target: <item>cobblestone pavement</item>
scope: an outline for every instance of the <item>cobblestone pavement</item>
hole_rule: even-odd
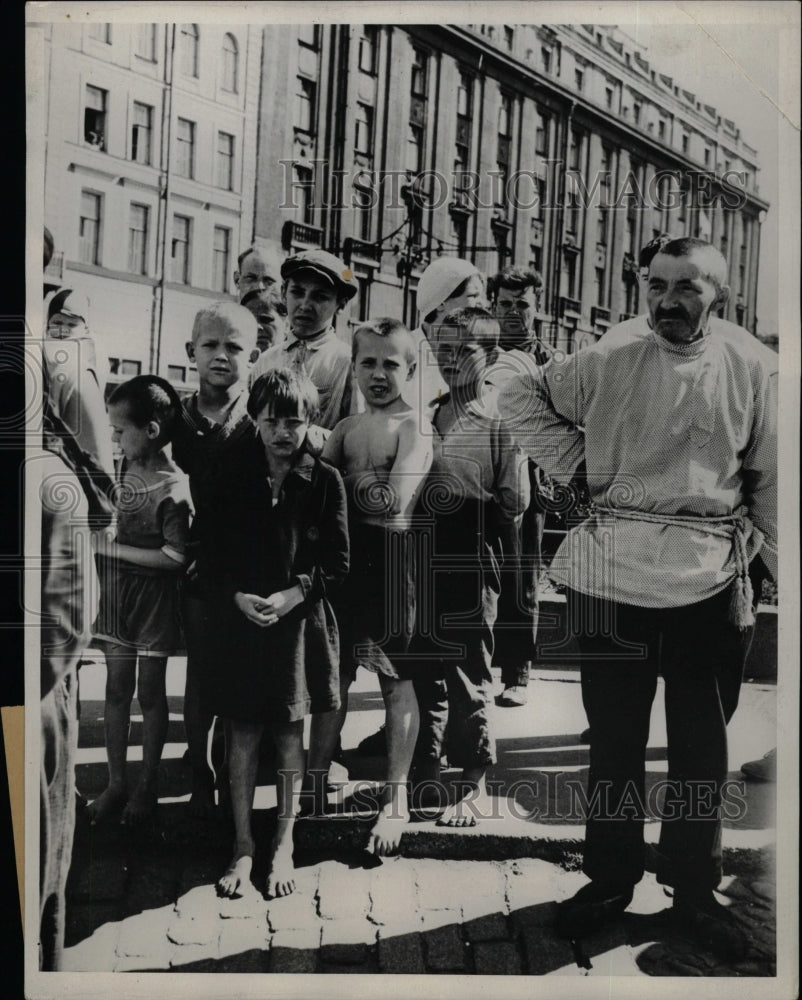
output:
[[[137,832],[112,824],[92,828],[79,816],[68,893],[66,971],[401,973],[607,976],[775,976],[775,888],[772,810],[763,788],[740,829],[725,829],[725,875],[722,897],[751,940],[750,954],[738,965],[725,965],[680,935],[671,920],[671,899],[650,873],[645,876],[626,915],[576,945],[557,939],[551,928],[555,903],[573,894],[586,881],[580,870],[582,825],[530,824],[507,817],[480,825],[476,831],[445,831],[430,822],[412,824],[402,843],[402,857],[380,861],[364,852],[368,819],[363,815],[299,821],[295,832],[299,891],[281,900],[264,900],[265,857],[257,850],[251,890],[235,901],[218,899],[213,885],[231,858],[231,831],[218,820],[202,823],[189,817],[186,805],[186,775],[180,757],[180,700],[171,699],[171,733],[165,758],[158,825]],[[544,681],[534,691],[549,693],[548,713],[542,702],[511,716],[502,764],[505,780],[521,773],[523,759],[536,775],[551,767],[581,776],[587,756],[574,737],[583,718],[576,684]],[[92,797],[103,787],[102,708],[82,679],[82,732],[77,783]],[[757,691],[746,700],[750,716],[743,728],[743,738],[764,741],[772,723],[770,692]],[[268,843],[274,812],[261,779],[254,819],[257,845]],[[360,732],[349,732],[346,747],[375,727],[381,705],[370,692],[360,692],[365,704]],[[512,726],[542,735],[510,739]],[[657,823],[647,824],[647,840],[655,838]],[[651,762],[663,752],[658,740]]]
[[[671,923],[671,900],[650,874],[645,875],[628,913],[576,947],[555,937],[550,927],[555,903],[569,896],[584,882],[575,853],[567,851],[559,862],[530,858],[496,861],[397,857],[380,862],[361,851],[338,852],[335,858],[297,851],[298,892],[284,899],[266,900],[255,886],[264,886],[264,860],[257,856],[252,886],[240,899],[218,899],[213,884],[230,858],[221,836],[195,836],[179,824],[157,832],[131,834],[121,829],[79,829],[69,890],[66,971],[99,971],[445,973],[528,975],[775,976],[774,882],[767,858],[765,867],[724,878],[722,896],[751,939],[751,952],[741,964],[727,966],[682,937]],[[268,824],[264,822],[257,842],[264,843]]]

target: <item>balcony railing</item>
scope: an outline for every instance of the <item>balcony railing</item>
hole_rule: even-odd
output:
[[[302,223],[294,222],[289,220],[284,223],[281,233],[282,246],[286,252],[295,249],[301,249],[318,247],[322,246],[323,234],[322,228]]]
[[[343,243],[343,260],[349,267],[353,259],[372,267],[379,267],[381,256],[381,249],[374,244],[351,238],[346,238]]]
[[[597,306],[591,308],[591,322],[593,326],[598,325],[609,326],[611,322],[611,313],[608,308]]]
[[[571,316],[577,317],[581,315],[581,304],[580,300],[570,297],[564,296],[560,298],[560,314],[562,317]]]

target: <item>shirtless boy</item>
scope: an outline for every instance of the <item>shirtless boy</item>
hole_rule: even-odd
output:
[[[354,375],[365,400],[366,412],[345,418],[334,428],[321,457],[339,469],[343,477],[349,502],[349,529],[351,541],[351,572],[336,607],[341,636],[341,710],[313,718],[308,771],[313,778],[326,773],[347,709],[348,690],[359,663],[378,674],[385,705],[388,754],[386,781],[381,795],[379,815],[370,833],[368,849],[379,856],[396,851],[408,819],[407,778],[418,732],[419,718],[410,665],[404,662],[414,626],[414,582],[411,563],[405,554],[405,536],[418,493],[432,462],[431,435],[421,428],[418,413],[401,398],[402,390],[415,374],[414,340],[406,327],[396,319],[384,318],[364,323],[354,333],[352,355]]]

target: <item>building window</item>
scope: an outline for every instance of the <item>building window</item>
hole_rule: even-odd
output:
[[[312,168],[301,164],[295,164],[293,170],[293,205],[300,209],[300,217],[302,222],[308,225],[313,225],[314,207],[314,180]]]
[[[544,72],[549,73],[551,70],[552,54],[550,48],[543,47],[541,50],[541,56]]]
[[[704,163],[705,167],[709,167],[711,158],[711,151],[709,147],[705,147],[704,152]]]
[[[87,84],[84,117],[84,140],[91,146],[101,151],[106,151],[106,125],[108,92],[100,88]]]
[[[94,265],[100,265],[100,243],[102,202],[100,194],[82,190],[79,224],[79,258],[81,262]]]
[[[584,83],[584,70],[577,68],[574,72],[575,82],[575,86],[577,91],[582,91]]]
[[[661,140],[665,140],[666,130],[666,122],[663,120],[658,120],[658,138]]]
[[[229,288],[229,276],[231,231],[228,227],[215,226],[213,238],[213,274],[212,279],[213,287],[216,291],[227,292]]]
[[[613,107],[614,91],[612,87],[605,87],[605,103],[607,108],[611,110]]]
[[[167,365],[167,378],[172,382],[186,382],[186,367],[179,365]]]
[[[180,29],[180,67],[183,75],[193,78],[197,78],[199,74],[199,30],[197,24],[181,24]]]
[[[314,121],[316,86],[315,82],[304,77],[297,77],[295,128],[300,131],[312,134],[314,130]]]
[[[576,238],[579,234],[581,213],[579,196],[576,190],[571,189],[567,192],[566,199],[566,206],[567,210],[566,217],[566,232]]]
[[[357,275],[356,279],[358,291],[357,297],[358,315],[358,319],[361,321],[367,320],[370,315],[370,294],[371,280],[370,276]]]
[[[413,95],[425,98],[427,93],[428,71],[428,63],[429,59],[428,54],[419,49],[415,48],[413,51],[413,57],[411,91]]]
[[[298,40],[299,44],[316,51],[319,49],[320,39],[320,25],[308,23],[304,24],[298,26]]]
[[[455,176],[455,186],[459,189],[464,188],[464,181],[463,174],[469,169],[470,163],[472,131],[472,106],[473,76],[461,72],[457,95],[456,155],[454,172]]]
[[[571,134],[569,148],[569,169],[576,171],[580,170],[582,143],[582,133],[572,129]]]
[[[111,44],[112,39],[111,32],[111,23],[101,23],[95,22],[88,25],[88,31],[89,37],[105,44]]]
[[[566,290],[568,298],[575,298],[576,288],[577,266],[577,254],[572,253],[568,253],[565,257]]]
[[[547,156],[549,148],[550,116],[539,111],[535,139],[535,153],[540,156]]]
[[[135,162],[148,165],[152,162],[152,137],[153,107],[134,101],[133,110],[133,120],[131,136],[131,159]]]
[[[607,245],[608,223],[608,209],[603,207],[599,209],[599,214],[597,222],[597,243],[601,245]]]
[[[595,270],[594,283],[596,287],[596,306],[605,307],[606,303],[605,280],[605,269],[596,267]]]
[[[109,357],[109,371],[110,375],[132,377],[141,374],[142,364],[140,361],[129,359],[122,359],[114,357]]]
[[[360,71],[371,75],[375,75],[377,71],[377,64],[379,31],[378,27],[368,25],[363,27],[362,34],[359,41],[358,63]]]
[[[355,184],[354,189],[354,205],[356,218],[355,233],[359,239],[368,242],[371,238],[371,229],[373,198],[373,192],[369,187]]]
[[[514,45],[514,29],[510,26],[504,26],[504,44],[508,52],[512,52]]]
[[[357,102],[355,120],[355,152],[369,157],[373,155],[373,121],[374,109],[367,105]]]
[[[635,125],[640,125],[641,119],[641,115],[642,105],[638,103],[633,103],[633,120]]]
[[[195,123],[186,119],[177,118],[176,143],[177,141],[175,170],[177,176],[192,179],[194,175],[195,127]]]
[[[688,133],[683,133],[682,136],[681,143],[682,152],[685,156],[689,153],[690,137]]]
[[[216,185],[225,190],[233,190],[234,137],[230,134],[219,130],[217,136],[216,179]]]
[[[496,160],[499,175],[497,181],[496,196],[494,200],[496,206],[506,208],[507,202],[507,185],[509,176],[511,152],[513,106],[512,105],[512,96],[502,93],[499,111]]]
[[[144,23],[137,25],[135,33],[135,55],[140,58],[152,62],[156,62],[156,24],[151,24]]]
[[[238,46],[235,38],[231,33],[226,33],[223,38],[222,51],[222,78],[221,89],[227,92],[236,93],[238,89]]]
[[[128,271],[137,274],[147,274],[148,235],[149,206],[133,203],[130,207],[128,250]]]
[[[189,284],[190,280],[191,226],[191,218],[179,215],[173,215],[173,232],[171,250],[171,279],[174,283]]]
[[[418,174],[424,169],[424,147],[425,143],[423,127],[410,123],[408,132],[407,151],[407,159],[406,170],[414,174]]]

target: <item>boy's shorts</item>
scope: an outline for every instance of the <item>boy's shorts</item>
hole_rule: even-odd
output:
[[[336,610],[341,642],[340,676],[351,682],[355,677],[358,666],[398,680],[414,679],[420,668],[408,655],[415,624],[414,536],[409,532],[389,531],[375,525],[353,521],[349,524],[350,542],[350,569],[348,579],[336,598]]]

